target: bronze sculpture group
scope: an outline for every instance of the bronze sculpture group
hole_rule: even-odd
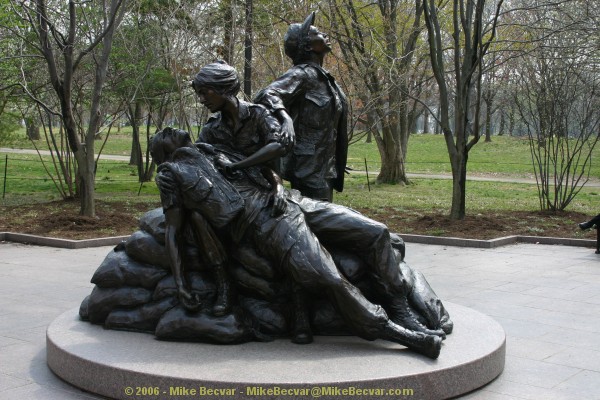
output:
[[[152,157],[159,166],[156,179],[163,208],[142,218],[141,229],[109,255],[92,280],[97,286],[79,310],[82,318],[116,329],[151,331],[159,338],[212,341],[228,343],[288,336],[296,343],[311,343],[314,334],[354,334],[369,340],[381,339],[396,342],[431,358],[438,358],[444,337],[453,327],[447,312],[422,275],[404,263],[404,243],[383,225],[345,207],[331,203],[333,190],[342,191],[347,149],[347,100],[333,78],[322,68],[323,56],[331,49],[328,38],[313,26],[314,13],[303,23],[290,26],[284,45],[295,66],[258,94],[255,104],[237,99],[240,86],[236,71],[225,63],[212,63],[202,68],[191,84],[202,104],[216,114],[204,125],[196,144],[185,131],[166,127],[155,135],[151,144]],[[279,174],[290,181],[292,190],[285,189]]]

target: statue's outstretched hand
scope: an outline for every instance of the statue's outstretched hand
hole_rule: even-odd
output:
[[[281,133],[280,142],[284,147],[288,148],[294,144],[295,140],[295,133],[292,119],[288,113],[283,109],[278,110],[276,114],[281,126]]]

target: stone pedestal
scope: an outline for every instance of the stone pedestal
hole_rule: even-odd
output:
[[[66,312],[53,321],[47,332],[47,362],[52,371],[66,381],[86,391],[117,399],[182,398],[197,398],[209,395],[213,398],[243,399],[294,398],[387,398],[440,399],[452,397],[472,391],[491,381],[502,372],[505,360],[505,335],[501,326],[491,318],[468,308],[446,302],[456,330],[445,340],[439,359],[432,360],[408,350],[399,345],[383,341],[369,342],[356,337],[315,337],[315,342],[309,345],[296,345],[285,339],[267,343],[249,343],[229,346],[198,343],[168,342],[159,341],[149,334],[105,330],[101,327],[80,321],[76,309]]]

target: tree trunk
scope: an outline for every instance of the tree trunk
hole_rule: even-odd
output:
[[[461,220],[465,218],[466,212],[466,181],[467,167],[468,153],[464,152],[459,149],[455,156],[451,158],[451,162],[453,178],[452,203],[450,214],[450,218],[456,220]]]
[[[73,153],[77,162],[76,183],[76,193],[80,200],[80,215],[90,217],[95,217],[95,178],[94,157],[92,153],[91,157],[92,161],[90,165],[89,160],[89,156],[84,146],[80,146],[78,150]]]
[[[31,140],[39,140],[41,136],[40,135],[40,127],[38,123],[34,122],[34,118],[27,118],[25,119],[26,131],[27,137]]]
[[[485,129],[485,142],[490,142],[492,141],[491,136],[491,118],[490,105],[488,102],[488,107],[486,107]]]
[[[139,101],[136,101],[134,109],[132,109],[131,105],[128,106],[128,110],[127,114],[130,124],[132,127],[132,145],[131,149],[129,165],[137,165],[138,169],[142,162],[142,156],[140,140],[140,122],[142,117],[141,112],[141,105]]]
[[[376,116],[374,111],[370,110],[367,113],[367,134],[366,143],[371,143],[372,141],[373,133],[374,131],[378,131],[378,125]]]
[[[377,183],[387,183],[389,184],[404,183],[402,177],[404,173],[402,166],[399,160],[400,158],[400,152],[398,146],[387,146],[380,150],[382,162],[380,172],[377,178]]]
[[[69,147],[73,154],[76,162],[76,195],[80,200],[80,215],[91,217],[95,217],[94,186],[95,162],[93,153],[89,157],[87,145],[81,142],[77,131],[77,127],[73,113],[70,94],[70,87],[64,87],[59,85],[57,88],[61,105],[61,113],[64,127],[69,144]],[[93,144],[91,149],[93,152]]]
[[[244,94],[247,100],[252,99],[252,62],[253,54],[252,56],[253,36],[253,0],[246,0],[245,9],[246,24],[245,25],[245,34],[244,45],[245,49],[244,54]]]
[[[399,124],[398,128],[400,131],[397,137],[399,142],[397,147],[399,148],[399,157],[397,161],[399,165],[400,174],[399,178],[399,182],[406,184],[410,183],[406,175],[405,163],[408,146],[408,140],[410,135],[409,126],[409,119],[413,122],[416,121],[416,118],[409,118],[408,107],[408,95],[407,97],[408,89],[406,85],[403,89],[399,111]]]
[[[232,7],[236,0],[225,0],[222,4],[224,14],[223,17],[224,22],[223,39],[223,47],[221,56],[223,60],[229,64],[232,64],[234,42],[232,29],[234,16]]]
[[[400,145],[398,142],[400,139],[399,134],[393,130],[398,129],[398,122],[394,123],[394,119],[385,118],[382,125],[383,140],[376,137],[379,150],[381,157],[381,167],[380,172],[377,178],[378,183],[396,184],[400,183],[404,184],[408,183],[404,166]]]
[[[424,134],[429,133],[429,114],[427,110],[426,109],[423,113],[423,132]]]
[[[146,146],[146,154],[144,167],[143,172],[143,177],[140,172],[140,182],[146,182],[151,180],[154,173],[155,167],[155,162],[152,158],[150,154],[150,146]],[[150,143],[150,133],[151,123],[150,112],[146,122],[146,135],[147,143]],[[140,161],[140,165],[142,165],[142,161]]]

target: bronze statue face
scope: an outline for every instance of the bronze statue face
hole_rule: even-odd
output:
[[[331,43],[327,34],[320,31],[315,26],[311,26],[308,33],[308,37],[311,48],[312,51],[318,54],[323,54],[327,53],[331,51]]]
[[[219,93],[215,90],[209,87],[203,86],[193,87],[198,97],[200,102],[212,112],[221,111],[226,103],[227,97]]]
[[[191,145],[191,140],[189,134],[185,131],[169,127],[166,127],[151,138],[151,153],[154,160],[158,165],[170,160],[172,154],[179,148]]]

